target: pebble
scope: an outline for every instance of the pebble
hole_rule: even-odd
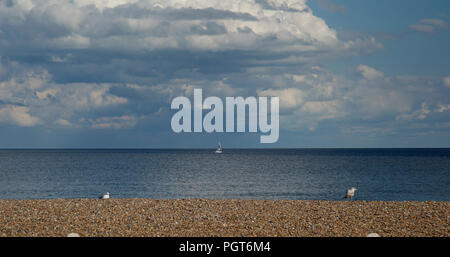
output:
[[[367,237],[375,231],[385,237],[450,237],[450,202],[436,202],[432,201],[422,202],[404,201],[400,202],[364,201],[318,201],[284,200],[186,199],[158,199],[111,199],[104,201],[93,199],[52,199],[50,200],[0,200],[0,236],[17,236],[36,237],[49,236],[56,237],[75,234],[85,237],[138,236],[183,236],[188,237],[211,236],[248,236],[269,237],[273,236],[294,237],[318,236],[323,237]]]

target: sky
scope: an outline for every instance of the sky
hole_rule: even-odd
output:
[[[450,0],[382,0],[378,1],[300,0],[76,0],[0,0],[0,148],[214,148],[220,140],[224,148],[279,148],[450,147]],[[280,100],[280,131],[278,143],[260,144],[260,133],[173,133],[170,124],[175,111],[170,108],[172,99],[181,95],[192,99],[194,88],[202,88],[204,97],[278,96]]]

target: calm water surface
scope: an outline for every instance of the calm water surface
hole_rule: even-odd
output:
[[[346,188],[357,186],[356,200],[413,200],[424,201],[429,200],[450,201],[450,149],[285,149],[263,150],[224,150],[224,154],[215,154],[213,150],[130,150],[0,150],[0,198],[17,199],[68,198],[95,198],[107,191],[115,198],[225,198],[260,199],[343,200]]]

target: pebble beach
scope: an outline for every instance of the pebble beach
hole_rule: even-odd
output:
[[[106,200],[88,199],[53,199],[51,200],[0,200],[0,237],[64,237],[71,233],[76,233],[83,237],[132,237],[136,236],[155,237],[176,237],[180,236],[193,237],[215,236],[248,237],[258,236],[295,237],[364,237],[371,233],[376,233],[383,237],[450,237],[450,202],[429,202],[335,201],[269,200],[246,200],[174,199],[166,200],[144,199],[110,199]]]

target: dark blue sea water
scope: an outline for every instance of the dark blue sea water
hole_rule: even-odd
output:
[[[66,198],[96,198],[108,191],[116,198],[225,198],[258,199],[342,200],[347,188],[357,187],[356,200],[427,200],[450,201],[450,149],[285,149],[263,150],[224,150],[224,154],[215,154],[213,150],[121,150],[0,150],[0,198],[17,199]]]

